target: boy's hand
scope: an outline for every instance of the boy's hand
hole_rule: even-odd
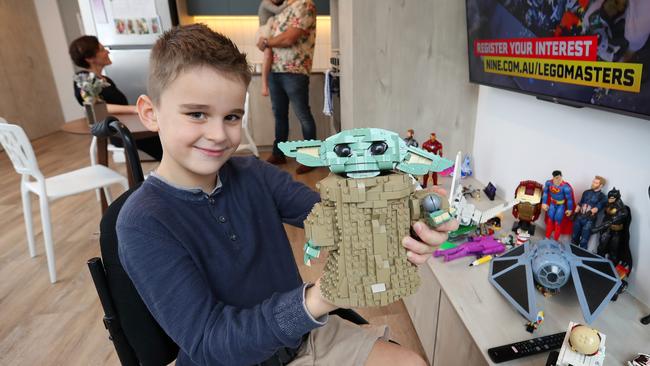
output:
[[[415,264],[421,264],[425,263],[439,245],[443,244],[447,240],[449,231],[457,230],[459,225],[457,220],[453,219],[438,226],[433,229],[420,220],[413,225],[413,229],[421,241],[409,236],[403,238],[402,243],[407,250],[407,254],[408,260]],[[447,194],[444,189],[437,187],[433,187],[429,190],[441,195]]]
[[[407,254],[408,260],[415,264],[421,264],[425,263],[435,250],[436,248],[447,240],[449,231],[453,231],[459,228],[458,221],[454,219],[443,224],[433,229],[421,221],[416,222],[413,226],[415,232],[421,240],[420,241],[410,236],[404,237],[402,241],[403,246],[407,249]]]
[[[326,314],[338,308],[337,306],[331,303],[326,299],[322,296],[320,286],[320,277],[314,285],[306,289],[305,296],[305,305],[307,309],[314,318],[317,319]]]

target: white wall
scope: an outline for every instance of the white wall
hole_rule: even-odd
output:
[[[68,53],[68,45],[66,40],[65,33],[56,1],[34,0],[34,4],[37,12],[40,27],[45,44],[47,53],[49,59],[65,121],[70,121],[79,118],[83,116],[83,111],[74,97],[73,88],[73,78],[74,72],[73,65]]]
[[[597,173],[608,179],[606,191],[614,186],[621,191],[623,201],[631,208],[632,217],[630,246],[635,263],[630,283],[630,292],[646,304],[650,304],[650,205],[647,188],[650,183],[650,121],[620,115],[590,108],[578,109],[535,100],[532,96],[481,86],[479,92],[475,135],[473,152],[476,178],[483,182],[492,181],[497,187],[500,195],[511,196],[520,180],[533,179],[543,184],[550,177],[553,170],[561,170],[566,181],[573,185],[577,201]]]

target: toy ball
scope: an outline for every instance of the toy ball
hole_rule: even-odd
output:
[[[598,353],[601,340],[600,334],[595,330],[583,325],[576,325],[571,331],[569,338],[569,344],[574,351],[587,356],[592,356]]]

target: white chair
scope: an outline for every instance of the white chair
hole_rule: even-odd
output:
[[[113,162],[117,164],[118,163],[126,163],[126,158],[125,153],[123,147],[118,147],[109,143],[108,143],[107,147],[107,151],[112,154]],[[140,161],[144,161],[148,162],[155,161],[157,160],[151,156],[144,151],[138,150]]]
[[[240,144],[236,151],[247,150],[251,151],[256,157],[259,157],[258,149],[252,137],[249,132],[248,126],[249,118],[249,94],[247,91],[246,96],[244,110],[244,115],[242,119],[242,128],[245,136],[247,140],[247,144]]]
[[[36,158],[29,140],[20,126],[9,124],[4,119],[0,117],[0,143],[8,155],[17,173],[22,175],[21,184],[21,192],[27,235],[29,252],[31,257],[35,257],[34,237],[31,208],[30,192],[39,196],[44,241],[50,279],[52,283],[56,282],[55,260],[54,256],[49,206],[49,202],[63,197],[102,188],[107,195],[107,187],[113,184],[119,184],[128,190],[128,182],[126,178],[118,173],[102,165],[94,165],[47,178],[43,176],[38,166]]]

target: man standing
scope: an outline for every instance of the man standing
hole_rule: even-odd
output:
[[[271,32],[272,36],[267,39],[263,37],[259,39],[257,46],[262,51],[268,47],[273,48],[273,60],[269,82],[269,88],[275,122],[275,138],[272,155],[267,161],[273,164],[286,164],[286,158],[276,145],[280,142],[288,141],[289,125],[288,116],[290,102],[301,124],[304,140],[316,139],[316,128],[314,119],[309,106],[309,79],[313,61],[316,31],[316,8],[312,0],[288,0],[288,7],[281,13],[276,16]],[[300,165],[296,170],[296,174],[304,174],[315,168]]]
[[[587,190],[583,193],[580,201],[575,208],[575,214],[572,239],[572,243],[579,246],[584,249],[588,249],[588,242],[591,235],[591,229],[594,223],[598,213],[602,210],[607,200],[605,195],[601,190],[606,181],[602,176],[595,176],[591,185],[591,189]]]
[[[440,141],[438,141],[436,137],[436,133],[430,133],[430,139],[426,141],[421,145],[423,149],[441,157],[443,156],[443,146]],[[436,172],[432,172],[431,175],[434,185],[438,185],[438,177]],[[427,172],[423,177],[423,188],[426,188],[428,183],[429,175]]]

